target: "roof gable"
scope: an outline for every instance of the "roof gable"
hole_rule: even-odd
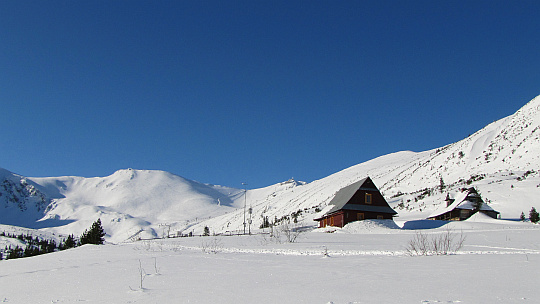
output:
[[[376,191],[380,193],[370,178],[366,176],[366,178],[360,180],[341,189],[336,193],[334,197],[329,203],[329,205],[334,205],[334,207],[325,214],[330,214],[343,209],[378,212],[384,213],[397,214],[390,206],[379,206],[361,205],[357,205],[349,204],[349,202],[354,195],[355,195],[357,191],[362,190]]]

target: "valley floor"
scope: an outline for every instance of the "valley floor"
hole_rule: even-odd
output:
[[[0,261],[0,302],[17,303],[299,303],[536,303],[538,298],[538,270],[540,266],[540,230],[538,225],[500,221],[500,224],[486,223],[451,223],[437,228],[421,230],[426,236],[437,236],[451,228],[454,234],[465,236],[464,246],[457,254],[444,256],[408,256],[405,249],[418,230],[394,229],[378,225],[350,227],[330,234],[318,230],[300,235],[296,243],[276,243],[273,239],[261,235],[181,238],[145,241],[125,244],[96,246],[88,245],[74,249],[23,259]]]

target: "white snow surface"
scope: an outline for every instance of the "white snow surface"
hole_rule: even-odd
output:
[[[29,258],[1,261],[0,287],[0,301],[10,303],[306,303],[537,303],[538,270],[540,266],[540,245],[536,241],[540,236],[540,225],[499,220],[475,222],[472,217],[469,221],[450,223],[434,229],[412,230],[387,227],[384,223],[358,224],[343,228],[343,233],[325,233],[319,229],[301,235],[295,243],[277,243],[267,236],[260,235],[177,238],[95,246],[89,245],[54,253]],[[465,236],[463,250],[448,256],[408,256],[405,249],[409,241],[419,231],[429,236],[436,236],[448,230]],[[436,221],[423,220],[421,224],[427,227]],[[362,226],[372,229],[368,234]]]

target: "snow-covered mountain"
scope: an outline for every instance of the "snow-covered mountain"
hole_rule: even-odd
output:
[[[236,189],[199,183],[162,171],[136,170],[128,169],[118,171],[109,176],[92,178],[72,177],[26,178],[2,169],[0,204],[4,205],[4,211],[0,216],[0,223],[42,229],[65,234],[75,233],[77,235],[89,227],[97,218],[101,218],[106,231],[108,240],[117,242],[139,237],[153,237],[178,230],[177,225],[188,226],[209,217],[221,215],[237,208],[233,200],[243,193]]]
[[[254,222],[252,226],[258,227],[262,222],[262,218],[267,216],[271,219],[277,219],[300,212],[305,224],[313,225],[313,218],[325,212],[325,208],[338,190],[367,176],[371,177],[392,206],[399,212],[399,219],[413,219],[424,218],[443,203],[448,191],[455,191],[461,188],[475,186],[487,203],[500,212],[503,218],[518,218],[522,211],[527,214],[531,207],[540,208],[540,96],[532,100],[514,114],[494,122],[463,140],[443,147],[419,153],[407,151],[388,154],[346,169],[325,178],[304,185],[283,189],[278,185],[248,192],[248,204],[252,205]],[[229,214],[201,223],[219,232],[229,230],[240,229],[243,222],[239,220],[244,210],[238,210]]]
[[[155,237],[170,233],[201,233],[206,225],[215,233],[243,231],[245,217],[248,224],[245,229],[257,230],[266,217],[270,222],[293,216],[305,225],[314,225],[313,218],[324,212],[333,196],[338,190],[367,176],[371,177],[390,203],[399,213],[399,220],[424,218],[444,202],[447,191],[454,191],[460,188],[474,186],[488,204],[501,213],[502,218],[518,218],[523,210],[526,214],[533,205],[540,210],[540,102],[538,96],[514,114],[494,122],[463,140],[440,148],[422,152],[403,151],[382,156],[338,172],[325,178],[308,183],[291,180],[259,189],[249,190],[244,194],[244,190],[198,183],[166,172],[128,169],[118,171],[107,177],[84,178],[76,177],[25,178],[0,168],[0,206],[4,207],[0,217],[0,223],[47,230],[51,232],[81,234],[96,218],[101,217],[109,241],[118,242],[139,237]]]
[[[0,204],[3,208],[0,214],[0,223],[4,224],[20,226],[31,226],[44,215],[51,200],[41,191],[44,189],[32,181],[28,179],[0,168]]]

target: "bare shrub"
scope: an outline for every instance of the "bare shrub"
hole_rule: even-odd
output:
[[[285,240],[290,243],[294,243],[298,237],[302,232],[298,223],[292,224],[288,221],[284,221],[280,226],[281,233],[285,236]]]
[[[213,240],[207,241],[203,241],[201,245],[201,250],[202,248],[203,253],[212,253],[216,254],[222,251],[223,246],[221,240],[220,240],[216,237],[215,237],[211,239]]]
[[[445,232],[436,236],[432,240],[432,245],[433,253],[437,255],[445,255],[454,253],[460,250],[463,246],[465,239],[465,237],[462,232],[459,234],[457,234],[450,229],[446,229]]]
[[[410,240],[409,239],[408,245],[406,248],[408,254],[411,255],[428,255],[430,251],[429,248],[429,243],[430,243],[427,236],[421,232],[416,232],[415,236]]]
[[[265,245],[269,243],[278,243],[280,244],[285,242],[292,243],[296,242],[297,239],[304,231],[301,229],[302,225],[301,223],[292,223],[288,219],[281,221],[279,225],[272,224],[268,227],[270,232],[267,234],[263,234],[262,237],[261,244]]]
[[[435,235],[429,237],[421,232],[417,232],[413,238],[408,243],[406,249],[407,253],[412,256],[425,255],[423,256],[432,255],[444,255],[453,254],[462,249],[465,239],[465,237],[462,232],[459,235],[450,229],[446,229],[444,233]]]
[[[142,248],[146,251],[150,251],[152,246],[152,245],[151,241],[146,240],[142,242]]]

